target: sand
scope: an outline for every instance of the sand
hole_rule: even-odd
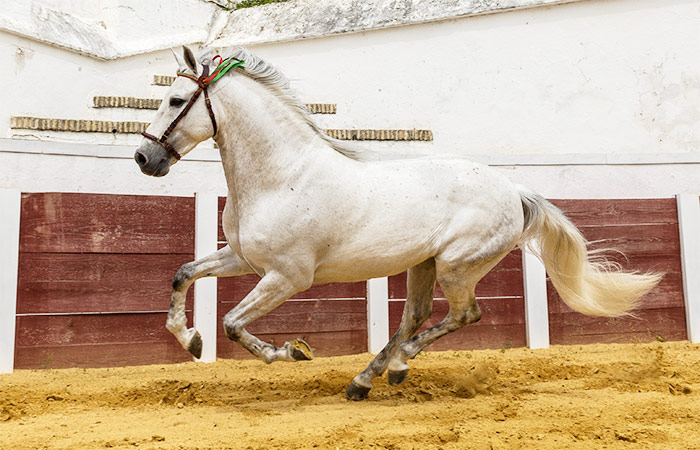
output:
[[[103,369],[75,369],[22,371],[0,376],[0,449],[392,449],[700,449],[700,346],[684,342],[657,342],[650,344],[618,344],[579,346],[557,346],[544,350],[514,349],[424,353],[413,361],[409,380],[400,387],[389,387],[385,377],[376,380],[368,401],[348,402],[343,394],[346,383],[369,362],[371,355],[366,354],[269,365],[255,360],[221,360],[212,364],[161,365]]]

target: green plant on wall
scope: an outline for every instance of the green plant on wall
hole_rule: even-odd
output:
[[[252,7],[272,3],[279,3],[289,1],[287,0],[243,0],[236,4],[235,9],[239,9]]]

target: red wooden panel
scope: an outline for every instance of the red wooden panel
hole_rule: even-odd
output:
[[[113,314],[91,315],[41,316],[21,316],[17,318],[17,334],[15,364],[18,369],[81,367],[103,367],[180,362],[191,360],[189,355],[165,328],[166,313],[154,313],[152,314]],[[187,313],[188,321],[192,321],[191,313]]]
[[[477,284],[476,291],[477,297],[523,296],[522,265],[522,253],[518,248],[510,253],[491,271]],[[407,296],[407,271],[389,278],[389,299],[405,299]],[[440,286],[436,283],[434,298],[445,298]]]
[[[18,299],[17,310],[18,314],[43,313],[109,312],[150,311],[168,311],[172,290],[170,281],[141,281],[131,282],[102,280],[84,282],[68,281],[64,282],[58,281],[37,282],[25,281],[20,281],[18,288]],[[188,296],[189,305],[192,305],[193,289],[189,289]]]
[[[637,310],[646,309],[650,308],[655,309],[673,307],[683,307],[684,301],[681,274],[677,273],[668,273],[655,288],[643,297],[642,301]],[[574,311],[565,304],[560,298],[550,281],[547,281],[548,295],[548,307],[550,314],[563,313],[573,313]]]
[[[251,323],[246,329],[253,334],[271,334],[294,333],[325,332],[365,330],[367,326],[366,319],[366,300],[312,300],[310,301],[288,301],[269,313]],[[230,310],[236,306],[239,302],[219,302],[218,307],[218,315],[220,319]]]
[[[550,339],[553,344],[567,344],[575,342],[582,336],[599,336],[612,334],[619,337],[623,334],[633,335],[635,339],[641,339],[647,341],[655,339],[659,334],[667,339],[671,336],[682,336],[684,340],[686,327],[684,308],[676,307],[677,308],[647,309],[635,312],[637,318],[628,317],[612,318],[585,316],[574,313],[568,313],[550,315]]]
[[[629,332],[581,335],[567,336],[559,342],[554,343],[558,345],[583,345],[601,343],[599,344],[620,343],[633,343],[652,342],[661,337],[666,341],[678,341],[687,339],[686,329],[673,331],[664,331],[661,335],[650,332]]]
[[[626,224],[678,224],[676,201],[673,197],[657,199],[556,199],[550,201],[564,212],[578,227]]]
[[[319,332],[280,334],[261,334],[256,336],[265,341],[277,346],[282,346],[285,342],[301,337],[310,345],[315,356],[322,357],[355,354],[367,352],[367,330],[355,330],[351,331]],[[238,344],[229,340],[224,336],[220,334],[217,343],[217,357],[222,358],[250,359],[255,357]]]
[[[524,324],[511,324],[507,325],[493,325],[477,327],[472,325],[465,326],[461,329],[446,335],[436,341],[425,349],[431,351],[462,350],[497,349],[504,349],[522,347],[526,346],[526,333]]]
[[[290,298],[297,299],[303,299],[360,298],[366,298],[366,282],[357,282],[355,283],[334,283],[315,285],[305,291],[296,294]],[[238,301],[244,298],[256,285],[259,281],[260,277],[256,275],[244,275],[246,276],[221,278],[218,279],[218,298],[225,301]]]
[[[475,327],[495,325],[516,324],[525,324],[524,311],[524,301],[522,297],[518,298],[496,298],[482,299],[478,301],[480,307],[482,312],[482,317],[480,321],[469,326]],[[449,303],[445,300],[435,300],[433,303],[432,315],[423,325],[419,331],[421,331],[438,324],[446,315],[449,309]],[[390,331],[393,335],[399,325],[404,307],[406,301],[389,301],[389,323]]]
[[[592,241],[604,240],[593,244],[591,248],[612,247],[624,252],[624,256],[610,253],[610,259],[621,264],[625,270],[658,271],[666,273],[659,286],[646,295],[641,304],[633,313],[643,320],[628,317],[615,319],[585,316],[574,312],[560,300],[552,286],[548,281],[548,300],[550,315],[550,336],[553,343],[628,342],[654,339],[655,334],[681,336],[685,334],[684,306],[681,276],[679,234],[675,199],[571,201],[570,200],[553,202],[569,213],[573,221],[580,226],[587,239]]]
[[[20,252],[91,253],[194,253],[194,198],[65,193],[22,194]]]
[[[165,326],[168,313],[142,313],[140,314],[108,314],[19,316],[17,320],[17,331],[16,344],[18,348],[31,347],[70,346],[91,344],[164,342],[169,343],[178,343]],[[193,316],[189,312],[187,316],[190,324]]]
[[[622,225],[591,227],[581,230],[588,241],[605,240],[601,242],[593,242],[592,249],[611,247],[626,254],[639,255],[646,255],[661,258],[679,258],[680,251],[678,226],[674,224],[652,225]]]
[[[515,296],[523,296],[523,283],[521,270],[495,270],[488,273],[477,285],[475,291],[477,298]],[[407,296],[407,288],[406,283],[407,273],[405,273],[389,277],[389,299],[405,299]],[[446,298],[440,286],[436,283],[434,298]]]
[[[440,338],[434,343],[427,347],[428,350],[454,350],[520,347],[526,345],[523,298],[509,298],[505,299],[483,299],[478,301],[482,311],[482,317],[479,322],[465,326],[461,329]],[[433,304],[433,316],[420,328],[420,332],[440,322],[447,313],[449,308],[446,300],[436,300]],[[390,301],[389,310],[390,333],[394,334],[400,322],[405,301]]]
[[[167,283],[171,282],[181,265],[193,260],[193,254],[106,254],[56,253],[19,253],[19,280],[24,281],[119,281],[134,283],[145,281],[162,281]]]
[[[261,339],[274,345],[281,346],[287,341],[301,337],[309,343],[317,356],[331,356],[367,352],[366,300],[316,300],[314,301],[291,301],[285,303],[273,311],[250,324],[246,329]],[[239,345],[228,340],[222,326],[218,331],[218,341],[217,352],[219,357],[230,358],[253,357]],[[220,319],[239,302],[220,302],[218,306],[218,315]]]
[[[115,367],[141,365],[178,363],[192,360],[191,355],[181,348],[177,342],[171,343],[158,342],[160,343],[115,343],[68,346],[35,347],[17,348],[15,356],[15,369],[22,369],[63,368],[76,367],[92,368],[101,367]]]

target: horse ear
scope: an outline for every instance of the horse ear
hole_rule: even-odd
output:
[[[183,66],[185,65],[185,63],[180,55],[177,54],[173,48],[170,48],[171,51],[173,55],[176,60],[178,67],[178,69]]]
[[[193,53],[187,46],[183,46],[183,51],[186,65],[192,70],[195,75],[197,75],[197,65],[196,60]]]

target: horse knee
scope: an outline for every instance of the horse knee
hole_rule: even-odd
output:
[[[193,263],[187,263],[180,267],[175,276],[172,283],[172,287],[174,291],[180,291],[189,286],[191,279],[194,274],[194,270]]]

